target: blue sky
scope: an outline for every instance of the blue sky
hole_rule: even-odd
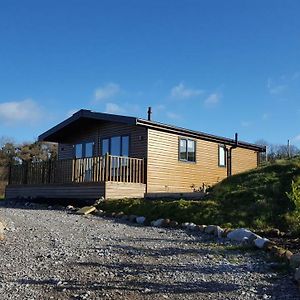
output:
[[[38,135],[64,119],[78,109],[83,108],[106,112],[145,117],[148,105],[153,106],[153,119],[159,121],[232,138],[236,131],[242,140],[253,142],[259,139],[264,139],[272,143],[285,143],[290,138],[293,144],[300,146],[300,1],[277,0],[227,1],[157,0],[65,1],[1,1],[0,8],[0,136],[12,137],[18,142],[34,140]]]

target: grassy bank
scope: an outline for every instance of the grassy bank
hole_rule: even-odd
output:
[[[300,195],[298,187],[300,186],[300,160],[284,160],[273,163],[245,173],[233,176],[222,181],[213,188],[208,199],[197,201],[178,200],[176,201],[152,201],[140,199],[116,200],[109,201],[100,204],[100,208],[110,212],[115,211],[122,211],[126,214],[130,214],[143,215],[150,219],[164,218],[168,218],[183,222],[189,221],[199,224],[217,224],[228,227],[246,227],[254,229],[263,229],[275,227],[287,231],[300,232]],[[292,189],[292,182],[294,182],[294,189]]]

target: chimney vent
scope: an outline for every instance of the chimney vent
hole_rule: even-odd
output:
[[[151,121],[152,108],[150,107],[148,107],[148,121]]]

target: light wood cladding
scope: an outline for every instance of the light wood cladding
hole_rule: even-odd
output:
[[[240,173],[257,167],[258,163],[258,159],[257,152],[252,150],[241,148],[237,148],[232,150],[232,175]]]
[[[218,150],[219,144],[214,142],[210,142],[199,139],[194,139],[196,142],[196,163],[184,162],[178,160],[178,146],[179,138],[184,136],[151,129],[148,129],[147,180],[147,193],[164,192],[192,192],[191,185],[195,185],[198,189],[203,184],[212,185],[227,177],[227,168],[218,166]],[[256,153],[251,150],[243,149],[239,148],[232,151],[237,151],[233,159],[238,161],[234,165],[234,172],[256,167],[258,165],[253,163],[252,154]]]

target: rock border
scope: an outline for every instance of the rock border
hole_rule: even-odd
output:
[[[127,221],[141,225],[147,226],[180,229],[213,235],[218,238],[226,238],[232,241],[238,242],[245,246],[254,247],[269,252],[277,259],[287,262],[288,264],[294,272],[294,279],[299,289],[300,289],[300,252],[293,254],[290,250],[282,248],[275,243],[266,238],[260,236],[246,228],[236,228],[238,229],[222,228],[217,225],[200,225],[187,222],[180,224],[177,221],[168,219],[161,218],[154,220],[148,220],[145,216],[127,215],[122,212],[115,212],[109,213],[102,210],[98,210],[94,205],[89,207],[85,207],[86,211],[89,208],[92,214],[102,217],[109,217],[119,219],[123,221]],[[78,210],[73,207],[68,206],[66,209],[77,214]]]

